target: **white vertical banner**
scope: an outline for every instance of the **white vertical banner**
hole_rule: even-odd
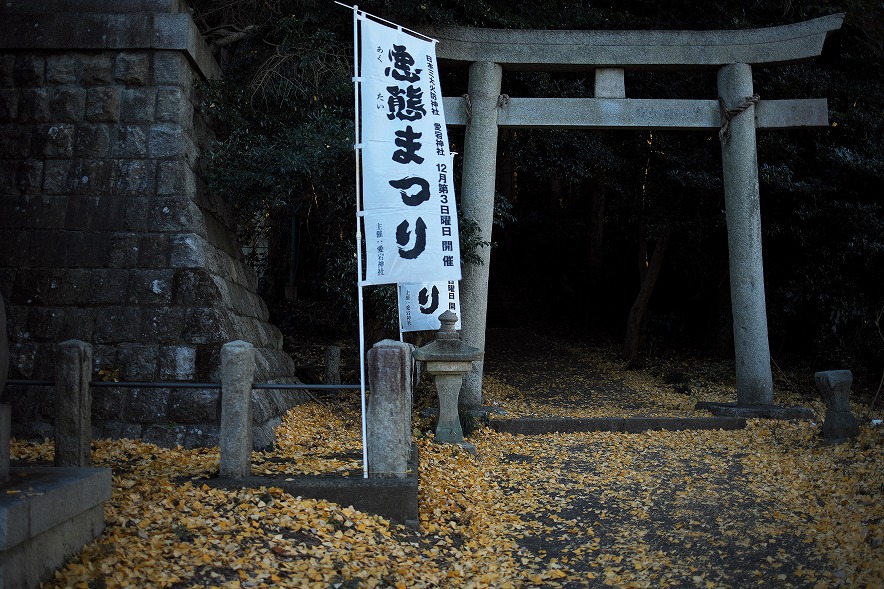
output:
[[[461,329],[458,281],[443,281],[439,282],[416,284],[398,284],[398,296],[400,327],[401,332],[423,331],[430,330],[436,331],[441,328],[440,314],[450,310],[459,317],[454,329]]]
[[[416,283],[457,280],[461,277],[458,230],[453,187],[453,173],[441,96],[434,42],[376,21],[363,13],[358,13],[360,24],[360,80],[362,175],[362,202],[366,247],[365,284]]]

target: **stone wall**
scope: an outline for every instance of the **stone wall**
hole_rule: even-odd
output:
[[[95,345],[95,379],[101,369],[118,373],[119,380],[218,382],[220,345],[240,338],[257,346],[257,381],[292,382],[295,365],[281,349],[282,334],[268,322],[267,305],[255,294],[256,280],[230,230],[232,220],[226,205],[206,189],[202,156],[213,136],[198,108],[199,83],[220,73],[181,0],[46,1],[6,0],[0,6],[0,292],[6,298],[11,357],[10,378],[51,379],[53,372],[53,349],[58,342],[75,337]],[[201,446],[217,444],[220,403],[218,390],[93,388],[94,437],[133,437],[165,445]],[[13,434],[20,437],[50,437],[53,423],[52,388],[11,386],[2,399],[13,406]],[[304,398],[297,393],[268,393],[255,393],[255,447],[269,444],[280,415]]]

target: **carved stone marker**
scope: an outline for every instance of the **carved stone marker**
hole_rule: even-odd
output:
[[[411,432],[412,389],[411,384],[411,345],[401,342],[387,339],[375,344],[368,352],[367,357],[370,388],[366,419],[368,466],[370,476],[403,477],[407,476],[409,461],[412,453]]]
[[[854,437],[859,434],[859,425],[850,408],[849,401],[849,395],[853,378],[850,370],[833,370],[814,373],[815,384],[826,405],[827,409],[823,425],[823,438],[831,440],[841,440]]]

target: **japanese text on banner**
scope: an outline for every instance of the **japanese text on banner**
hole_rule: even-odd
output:
[[[434,43],[362,17],[361,22],[361,106],[363,203],[366,245],[366,284],[419,283],[460,279],[459,240],[454,196],[452,166],[438,80]]]
[[[461,326],[459,293],[457,281],[450,281],[421,284],[398,284],[398,297],[400,321],[400,331],[405,332],[431,330],[437,330],[441,328],[441,322],[439,318],[445,311],[450,311],[459,316],[454,328],[459,330]]]

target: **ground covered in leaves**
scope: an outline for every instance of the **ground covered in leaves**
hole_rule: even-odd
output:
[[[821,422],[750,420],[746,430],[676,432],[555,434],[526,437],[479,429],[471,438],[479,452],[474,456],[452,446],[433,444],[427,418],[414,419],[420,455],[420,531],[413,532],[347,506],[291,496],[276,488],[218,490],[202,483],[218,471],[218,449],[164,449],[132,440],[94,442],[93,464],[113,468],[113,497],[106,507],[107,529],[59,572],[46,587],[313,587],[322,589],[368,587],[884,587],[884,426],[871,426],[872,411],[867,405],[853,404],[863,429],[857,439],[834,446],[820,440]],[[694,400],[734,400],[728,367],[671,360],[628,371],[605,349],[572,345],[550,351],[548,345],[518,357],[505,351],[489,357],[485,396],[510,415],[695,415]],[[361,477],[358,401],[350,395],[295,408],[278,429],[278,448],[252,457],[255,473],[345,473]],[[802,381],[780,375],[777,394],[813,407],[821,419],[825,410]],[[51,460],[52,445],[13,441],[13,459]]]

